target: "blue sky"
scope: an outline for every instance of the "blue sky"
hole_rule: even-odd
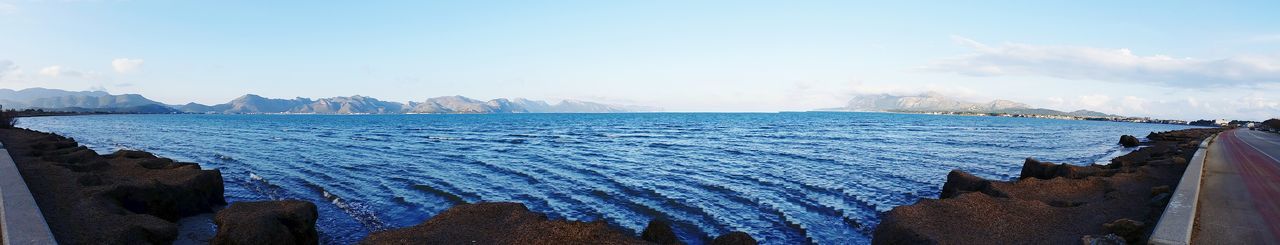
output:
[[[1216,117],[1258,119],[1280,116],[1280,19],[1278,2],[1185,2],[1145,1],[981,2],[975,1],[866,3],[849,1],[480,1],[430,2],[359,1],[314,3],[247,1],[0,1],[0,88],[42,87],[142,94],[164,103],[221,103],[246,93],[285,98],[365,95],[400,102],[449,95],[463,95],[475,98],[520,97],[539,99],[577,99],[664,107],[671,111],[763,111],[802,110],[840,106],[854,95],[868,93],[914,94],[932,90],[970,100],[1008,99],[1060,110],[1090,109],[1127,115],[1188,119]]]

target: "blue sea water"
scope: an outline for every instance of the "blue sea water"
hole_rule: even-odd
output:
[[[120,149],[137,149],[223,171],[227,201],[302,199],[318,203],[320,215],[318,223],[323,243],[352,244],[372,231],[412,226],[458,203],[517,201],[556,220],[601,221],[637,235],[651,219],[669,219],[683,241],[696,245],[724,232],[745,231],[765,244],[867,244],[882,212],[926,198],[936,198],[949,169],[962,169],[987,178],[1006,179],[1015,178],[1025,157],[1082,165],[1107,160],[1125,149],[1115,144],[1121,134],[1144,136],[1150,132],[1179,129],[1187,126],[1066,120],[873,113],[651,113],[643,114],[351,115],[109,115],[21,118],[19,126],[68,136],[104,154]]]

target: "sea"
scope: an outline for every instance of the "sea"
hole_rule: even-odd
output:
[[[1116,144],[1121,134],[1143,137],[1151,132],[1175,130],[1189,126],[1116,122],[997,117],[876,113],[800,112],[792,113],[628,113],[606,114],[442,114],[420,115],[100,115],[21,118],[18,126],[68,136],[104,155],[121,149],[141,150],[223,172],[227,202],[290,199],[309,200],[319,205],[318,230],[324,244],[351,244],[376,231],[413,226],[459,203],[516,202],[556,220],[600,221],[637,236],[651,219],[669,220],[682,242],[699,245],[718,235],[734,231],[745,231],[763,244],[866,244],[885,211],[926,198],[937,198],[948,170],[959,169],[992,179],[1015,179],[1025,158],[1084,165],[1102,162],[1131,150]]]

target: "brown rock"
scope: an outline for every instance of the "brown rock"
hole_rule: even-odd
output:
[[[1155,196],[1164,193],[1169,193],[1173,190],[1167,185],[1160,185],[1162,186],[1157,186],[1152,188],[1151,191],[1151,196]]]
[[[211,243],[216,245],[225,244],[318,244],[318,235],[314,225],[318,216],[316,206],[310,202],[294,200],[281,201],[237,202],[217,213],[214,221],[218,228],[217,233]]]
[[[602,221],[590,222],[558,221],[549,220],[543,215],[531,212],[520,203],[477,203],[457,205],[416,226],[372,233],[359,244],[646,244],[646,242],[624,233],[610,228]]]
[[[679,243],[678,239],[669,224],[664,221],[654,219],[656,220],[651,220],[641,234],[641,239],[659,244],[675,244]]]
[[[1103,228],[1121,237],[1126,241],[1141,241],[1145,233],[1145,224],[1142,222],[1129,219],[1120,219],[1104,224]]]
[[[1041,162],[1033,158],[1026,158],[1023,166],[1021,170],[1019,179],[1033,178],[1044,179],[1051,179],[1056,177],[1058,165],[1052,164],[1054,163]]]
[[[1122,135],[1120,138],[1119,143],[1125,147],[1133,147],[1137,146],[1141,143],[1140,142],[1135,136],[1129,135]]]
[[[729,232],[731,233],[724,234],[716,238],[709,245],[758,245],[757,241],[748,234],[744,232]]]
[[[1127,245],[1126,241],[1122,238],[1114,234],[1100,235],[1102,236],[1094,235],[1087,235],[1082,237],[1081,241],[1083,245]]]
[[[225,204],[223,197],[223,182],[218,170],[201,170],[197,164],[177,163],[140,151],[119,151],[110,155],[100,155],[84,146],[80,146],[72,139],[52,134],[20,129],[0,129],[0,137],[26,181],[57,242],[69,244],[170,244],[178,237],[177,220],[182,217],[210,212],[214,206]]]
[[[955,197],[963,193],[970,192],[980,192],[995,197],[1008,197],[1007,194],[992,187],[990,181],[981,178],[960,170],[953,170],[948,173],[947,180],[944,184],[939,198],[943,199]]]

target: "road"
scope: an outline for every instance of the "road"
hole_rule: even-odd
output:
[[[1280,244],[1280,134],[1253,131],[1245,129],[1239,129],[1224,132],[1209,146],[1206,157],[1204,177],[1201,184],[1201,191],[1193,240],[1193,244]]]

